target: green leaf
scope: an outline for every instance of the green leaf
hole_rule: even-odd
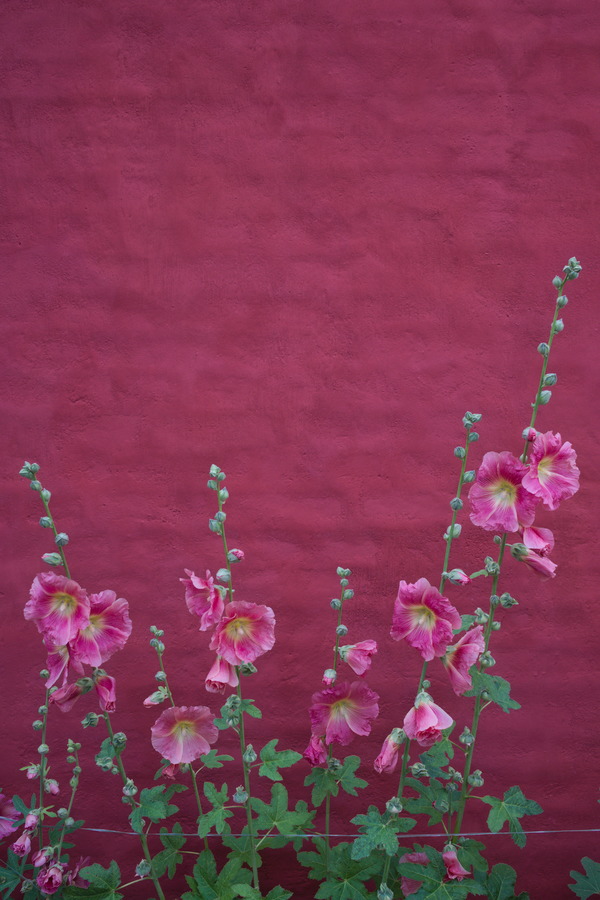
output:
[[[215,769],[223,767],[224,762],[233,761],[233,757],[228,755],[219,755],[215,749],[213,749],[199,758],[203,766],[210,769]]]
[[[363,900],[373,895],[364,887],[364,883],[377,875],[381,868],[381,861],[376,859],[353,860],[350,855],[351,844],[343,842],[331,848],[328,854],[324,839],[317,838],[313,841],[317,852],[308,851],[299,853],[298,858],[302,865],[310,869],[309,877],[320,882],[316,898],[332,898],[332,900]]]
[[[436,778],[441,777],[445,779],[449,778],[448,772],[443,771],[449,762],[454,756],[454,748],[448,736],[450,729],[442,739],[434,744],[426,751],[419,755],[420,761],[427,769],[430,776]]]
[[[242,700],[240,708],[242,711],[254,718],[262,719],[262,713],[260,709],[253,705],[254,701],[246,698]]]
[[[272,800],[269,805],[257,798],[251,798],[251,806],[257,814],[256,827],[268,831],[275,829],[282,835],[301,834],[306,828],[310,826],[316,811],[309,812],[305,801],[298,801],[295,810],[288,810],[288,792],[282,784],[278,782],[271,787]]]
[[[444,814],[448,811],[451,798],[459,793],[454,791],[449,794],[445,787],[437,779],[430,779],[429,784],[425,784],[416,779],[410,777],[406,779],[406,784],[418,792],[419,798],[407,798],[403,801],[405,810],[412,814],[425,814],[430,816],[428,825],[438,824],[443,818]]]
[[[581,859],[581,863],[585,871],[585,876],[574,870],[570,872],[570,876],[575,879],[575,885],[567,885],[571,891],[583,900],[600,893],[600,864],[587,857]]]
[[[7,854],[7,865],[0,868],[0,889],[4,898],[9,898],[13,896],[13,890],[21,883],[21,871],[22,861],[9,847]]]
[[[266,896],[252,886],[248,885],[236,884],[237,896],[249,900],[288,900],[293,894],[279,886],[272,889]]]
[[[113,860],[107,870],[97,863],[80,869],[80,876],[90,882],[89,886],[84,888],[69,886],[63,890],[63,897],[67,900],[79,900],[79,898],[89,898],[89,900],[120,900],[124,895],[115,891],[121,882],[121,875],[117,863]]]
[[[239,896],[238,889],[241,884],[249,884],[253,875],[248,869],[243,869],[240,861],[234,858],[228,861],[218,874],[214,854],[206,850],[199,854],[193,873],[193,878],[186,876],[187,883],[192,889],[191,893],[187,892],[182,896],[182,900],[225,900],[234,900]]]
[[[375,806],[369,806],[367,815],[359,814],[350,821],[357,826],[362,835],[353,842],[351,854],[353,860],[367,858],[374,849],[383,849],[389,857],[395,855],[398,849],[398,842],[397,833],[410,831],[416,824],[416,820],[411,818],[390,815],[387,811],[381,814]]]
[[[17,795],[13,795],[12,801],[17,811],[23,815],[27,815],[30,811],[30,809],[21,798]],[[34,796],[34,806],[35,804],[35,798]]]
[[[115,764],[116,753],[110,738],[105,738],[102,742],[99,752],[95,756],[95,763],[104,771],[110,771]]]
[[[481,798],[485,803],[489,804],[492,808],[488,816],[487,823],[491,832],[496,833],[500,831],[505,822],[509,822],[509,830],[514,841],[519,847],[524,847],[526,843],[526,836],[519,821],[524,815],[533,815],[543,813],[542,809],[536,801],[526,799],[519,786],[513,786],[505,792],[503,800],[487,795]]]
[[[290,750],[279,751],[275,749],[279,739],[273,739],[266,744],[260,752],[260,757],[262,761],[259,771],[259,775],[264,776],[274,781],[281,781],[282,777],[279,773],[278,769],[292,766],[302,758],[302,755],[294,751]]]
[[[353,796],[357,796],[357,790],[362,789],[368,786],[368,782],[363,779],[355,777],[355,773],[361,762],[360,757],[356,756],[349,756],[344,759],[341,768],[335,773],[335,777],[340,787],[347,793]]]
[[[486,896],[492,900],[513,900],[516,878],[516,872],[512,867],[503,863],[494,866],[483,883],[487,891]]]
[[[333,797],[337,796],[339,792],[339,787],[335,776],[325,768],[316,766],[312,768],[310,773],[305,777],[304,786],[314,785],[311,795],[311,802],[314,807],[320,806],[324,799],[329,795]]]
[[[161,877],[168,871],[169,878],[173,878],[178,864],[182,862],[183,856],[177,851],[186,843],[186,839],[182,835],[182,827],[179,823],[175,823],[171,831],[164,827],[160,829],[160,839],[165,849],[161,851],[153,858],[152,862],[153,870],[157,877]]]
[[[198,820],[198,833],[200,837],[206,837],[213,827],[218,834],[222,834],[226,827],[226,819],[233,815],[233,811],[225,808],[229,800],[227,784],[223,784],[219,792],[212,782],[205,782],[203,786],[204,793],[211,804],[213,809],[203,814]]]
[[[479,695],[483,691],[487,691],[491,701],[495,703],[508,713],[512,709],[517,709],[521,708],[519,703],[518,703],[510,697],[510,683],[503,678],[499,676],[492,675],[486,672],[481,672],[475,667],[471,667],[470,672],[472,679],[472,688],[464,693],[464,696],[470,697]]]
[[[138,833],[142,833],[145,826],[144,819],[148,818],[152,822],[157,823],[178,811],[178,806],[169,803],[173,793],[180,791],[184,787],[179,785],[172,785],[168,787],[163,785],[158,785],[154,787],[142,789],[139,797],[138,804],[129,817],[132,828]]]
[[[463,866],[472,868],[475,872],[486,873],[488,869],[488,861],[482,856],[480,851],[485,850],[485,844],[472,839],[465,839],[459,848],[458,853],[459,860]]]
[[[240,835],[233,835],[227,832],[230,830],[227,828],[226,832],[221,836],[221,843],[232,851],[228,854],[228,858],[238,858],[242,864],[251,868],[253,860],[253,844],[246,830]],[[260,854],[256,854],[256,861],[257,867],[261,867],[262,863]]]

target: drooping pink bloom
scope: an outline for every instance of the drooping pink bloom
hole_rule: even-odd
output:
[[[39,778],[40,770],[40,764],[29,764],[26,768],[26,775],[27,779],[31,780]]]
[[[576,464],[576,454],[570,442],[563,443],[559,433],[546,432],[545,434],[538,433],[533,443],[530,456],[530,466],[523,479],[523,486],[532,494],[539,498],[547,509],[554,510],[559,506],[560,502],[573,496],[579,488],[579,469]],[[521,524],[532,524],[524,522]]]
[[[399,749],[406,738],[402,730],[398,728],[394,728],[390,734],[385,738],[379,755],[374,762],[374,768],[377,773],[382,774],[390,774],[394,772],[398,761]]]
[[[39,814],[31,812],[26,815],[24,823],[24,830],[30,834],[35,831],[39,823]]]
[[[94,685],[99,698],[99,705],[102,710],[108,712],[114,712],[116,708],[116,679],[106,674],[96,676]]]
[[[329,668],[324,671],[322,678],[322,683],[327,686],[333,685],[337,680],[337,673],[335,669]]]
[[[69,673],[69,666],[72,666],[78,674],[83,674],[83,667],[77,656],[71,653],[70,645],[56,646],[50,644],[46,665],[49,672],[49,676],[46,682],[46,687],[50,687],[57,683],[61,675],[63,676],[63,687],[67,680]],[[48,639],[44,640],[48,645]]]
[[[240,665],[246,662],[253,662],[257,657],[270,650],[275,642],[274,631],[275,619],[273,611],[270,607],[255,604],[244,601],[234,601],[227,604],[222,617],[213,633],[209,647],[232,665]]]
[[[355,681],[351,684],[343,682],[313,694],[312,705],[309,710],[313,735],[325,736],[325,743],[329,744],[335,741],[346,746],[353,739],[353,735],[368,735],[371,730],[371,722],[379,714],[378,695],[369,689],[364,682]]]
[[[461,695],[472,687],[472,679],[469,673],[470,668],[476,663],[485,648],[485,643],[483,635],[483,627],[479,625],[464,633],[453,646],[449,647],[442,659],[443,663],[447,670],[453,690],[457,695]]]
[[[399,863],[410,863],[427,865],[429,861],[425,852],[414,852],[405,854],[399,858]],[[402,891],[405,896],[416,893],[420,889],[422,882],[402,875],[401,880],[401,885]]]
[[[471,579],[461,568],[455,568],[446,573],[447,578],[452,584],[464,586],[471,583]]]
[[[25,831],[11,846],[11,848],[16,855],[20,857],[26,856],[31,851],[31,839],[29,834]]]
[[[34,621],[40,633],[44,634],[55,647],[66,645],[74,638],[79,630],[86,627],[89,622],[90,600],[84,589],[74,581],[58,574],[48,572],[37,575],[33,582],[30,592],[30,598],[24,609],[24,618]]]
[[[339,652],[341,657],[352,669],[358,675],[364,675],[371,665],[372,657],[377,651],[377,642],[373,640],[366,640],[352,645],[347,645],[340,647]]]
[[[522,528],[522,540],[524,545],[530,550],[534,550],[542,556],[546,556],[554,547],[554,538],[551,530],[534,526]]]
[[[49,847],[45,847],[40,850],[36,851],[32,857],[31,861],[34,867],[38,868],[44,865],[52,858],[53,854],[53,848]]]
[[[14,823],[19,820],[20,815],[11,801],[4,794],[0,792],[0,840],[17,830],[17,825]]]
[[[394,606],[392,625],[390,633],[395,640],[406,639],[409,644],[419,650],[424,660],[430,661],[436,656],[442,656],[453,637],[453,630],[461,627],[461,618],[456,609],[425,578],[421,578],[414,584],[408,584],[404,581],[400,581],[398,593]]]
[[[44,779],[44,791],[49,794],[54,795],[58,795],[60,791],[59,785],[56,779]]]
[[[218,733],[210,711],[206,706],[184,707],[166,709],[151,728],[151,741],[154,749],[172,764],[189,763],[210,751],[210,745],[216,742]]]
[[[50,703],[54,704],[63,712],[69,712],[80,697],[91,689],[91,683],[90,679],[79,679],[77,682],[65,684],[50,695]]]
[[[223,693],[226,686],[233,688],[237,687],[239,683],[239,679],[235,667],[221,657],[217,656],[205,679],[205,688],[208,692]]]
[[[555,572],[557,565],[546,556],[534,550],[530,550],[523,544],[516,544],[511,547],[511,554],[518,560],[523,562],[535,572],[545,578],[555,577]]]
[[[405,733],[410,740],[416,740],[422,746],[428,748],[441,739],[443,730],[450,727],[453,722],[452,718],[440,707],[435,704],[430,696],[422,691],[416,698],[415,704],[405,717],[403,725]]]
[[[80,857],[74,868],[67,873],[66,884],[73,885],[84,888],[89,886],[90,882],[81,876],[79,873],[81,869],[87,866],[91,863],[91,857]]]
[[[455,850],[448,850],[442,853],[442,857],[445,865],[448,878],[460,881],[462,881],[464,877],[470,875],[470,872],[461,865],[459,861]]]
[[[517,531],[520,525],[525,526],[531,525],[534,519],[537,500],[524,485],[523,480],[528,468],[507,450],[500,453],[489,451],[484,457],[468,496],[471,504],[470,518],[473,523],[487,530],[512,532]]]
[[[64,865],[59,863],[54,863],[53,865],[45,867],[41,870],[36,879],[36,883],[44,895],[52,895],[58,891],[63,881]]]
[[[107,590],[89,596],[90,604],[89,624],[78,632],[71,644],[72,651],[79,661],[97,667],[109,659],[115,651],[123,648],[131,633],[132,627],[127,599],[118,598],[114,591]]]
[[[313,734],[306,749],[303,754],[304,758],[314,767],[319,766],[324,766],[327,762],[328,753],[322,738],[323,737]]]
[[[200,616],[200,630],[204,631],[216,624],[223,614],[224,602],[222,594],[214,585],[214,579],[208,569],[206,573],[206,579],[196,576],[194,572],[186,569],[187,579],[179,579],[185,586],[185,600],[190,613]]]

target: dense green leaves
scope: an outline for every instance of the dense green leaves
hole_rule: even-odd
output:
[[[280,768],[286,768],[292,766],[302,758],[301,754],[291,750],[279,751],[275,749],[279,739],[273,739],[266,744],[260,752],[260,756],[262,763],[259,770],[259,775],[264,776],[274,781],[281,781],[282,777],[278,770]]]
[[[0,889],[3,898],[9,898],[13,896],[13,890],[19,885],[21,878],[22,861],[10,848],[7,850],[6,865],[0,868]]]
[[[581,861],[586,874],[584,875],[574,870],[570,872],[570,876],[575,879],[575,884],[568,885],[569,889],[582,900],[587,900],[590,896],[600,895],[600,864],[585,856]]]
[[[182,827],[179,823],[175,823],[171,831],[164,827],[160,829],[160,839],[165,849],[159,852],[152,860],[153,869],[156,876],[160,878],[167,872],[170,879],[174,877],[177,865],[182,862],[183,856],[179,851],[186,841],[185,837],[182,836]]]
[[[462,881],[454,880],[448,881],[446,868],[441,853],[429,847],[422,848],[417,845],[416,849],[425,851],[429,861],[427,865],[406,862],[398,865],[399,874],[421,882],[421,887],[411,896],[411,900],[465,900],[471,894],[481,895],[485,896],[485,889],[482,885],[470,878],[465,877]]]
[[[251,880],[251,873],[248,869],[244,869],[239,859],[230,859],[218,873],[214,855],[210,851],[206,850],[199,854],[193,873],[193,877],[185,876],[191,890],[182,895],[182,900],[234,900],[241,896],[239,892],[240,886],[249,884]]]
[[[449,775],[443,770],[454,756],[454,747],[449,739],[448,735],[452,729],[449,729],[445,734],[442,740],[435,743],[427,750],[420,755],[420,761],[427,769],[429,775],[436,778],[440,777],[448,779]]]
[[[340,787],[347,793],[353,796],[357,796],[357,790],[367,787],[367,782],[355,775],[356,770],[360,764],[360,756],[348,756],[342,763],[339,769],[333,772],[321,767],[314,767],[304,781],[305,786],[314,785],[311,798],[313,807],[318,807],[328,795],[337,797]]]
[[[509,825],[509,830],[514,841],[519,847],[524,847],[526,843],[526,837],[519,820],[522,816],[540,814],[543,810],[536,801],[526,799],[519,786],[513,786],[506,791],[502,800],[488,795],[481,798],[485,803],[489,804],[492,808],[488,816],[487,823],[491,832],[495,833],[501,830],[506,821]]]
[[[164,819],[178,811],[178,806],[169,803],[174,793],[186,790],[182,785],[172,785],[168,787],[160,784],[152,788],[146,788],[142,790],[139,796],[138,804],[129,817],[133,829],[140,834],[144,831],[146,818],[155,823]]]
[[[255,825],[257,829],[269,831],[276,830],[282,835],[302,834],[305,829],[311,825],[315,812],[309,812],[305,801],[299,801],[294,810],[288,810],[288,792],[281,783],[275,783],[271,790],[271,803],[267,804],[257,798],[251,798],[251,804],[253,809],[257,814]]]
[[[213,808],[202,815],[198,820],[198,835],[203,838],[207,836],[214,826],[216,832],[220,834],[226,829],[226,819],[232,816],[233,812],[225,807],[229,800],[227,784],[223,784],[220,790],[217,790],[214,784],[210,782],[205,782],[203,788],[205,796],[211,804]]]
[[[86,898],[86,900],[120,900],[124,895],[116,891],[121,882],[121,875],[117,863],[113,860],[107,869],[96,863],[81,869],[80,875],[90,883],[88,887],[82,888],[74,886],[66,887],[63,892],[64,900],[79,900],[79,898]]]
[[[521,705],[510,697],[510,683],[503,678],[499,676],[492,675],[486,672],[482,672],[473,666],[470,671],[473,687],[464,693],[464,696],[470,697],[480,695],[484,690],[488,693],[490,701],[496,704],[507,713],[512,709],[519,709]]]
[[[345,842],[332,847],[327,855],[325,841],[319,837],[314,840],[315,851],[299,852],[298,858],[302,865],[309,868],[309,878],[321,882],[315,898],[330,898],[330,900],[364,900],[372,895],[364,886],[365,882],[376,877],[381,870],[381,859],[374,858],[355,860],[350,855],[351,845]]]
[[[396,816],[384,811],[382,815],[375,806],[369,806],[368,813],[355,816],[351,821],[358,826],[361,835],[353,843],[351,853],[352,858],[356,860],[368,857],[373,850],[380,849],[384,850],[388,856],[392,856],[398,851],[398,842],[397,833],[404,833],[411,830],[416,824],[416,820],[403,816]]]
[[[444,785],[436,779],[430,779],[429,784],[425,784],[413,778],[408,778],[405,783],[417,792],[419,796],[415,798],[405,798],[403,801],[405,810],[412,814],[426,814],[430,817],[428,822],[430,826],[439,823],[449,808],[451,800],[458,799],[458,791],[453,791],[449,794]]]

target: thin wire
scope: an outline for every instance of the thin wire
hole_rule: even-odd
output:
[[[600,833],[600,828],[592,828],[590,829],[568,829],[523,831],[522,833],[529,835],[536,834],[560,834],[583,833]],[[511,832],[486,832],[462,832],[451,837],[494,836],[510,836]],[[138,832],[119,831],[110,829],[94,828],[84,826],[78,830],[104,833],[139,836]],[[311,839],[318,837],[326,837],[321,833],[299,834],[279,834],[275,837]],[[406,833],[408,838],[442,838],[448,841],[449,835],[445,833],[433,834],[429,833],[419,834]],[[162,836],[198,837],[197,832],[191,833],[180,832],[172,833],[162,832]],[[208,837],[220,838],[224,836],[231,837],[246,837],[245,833],[228,833],[227,835],[209,834]],[[331,837],[348,838],[354,839],[360,836],[359,834],[330,834]]]

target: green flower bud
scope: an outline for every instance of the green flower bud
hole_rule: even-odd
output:
[[[62,565],[62,558],[59,553],[53,552],[41,555],[42,560],[47,564],[53,566],[58,566]]]
[[[217,483],[214,479],[209,479],[207,482],[207,487],[212,490],[217,490]]]
[[[40,495],[43,501],[47,504],[48,504],[51,498],[51,493],[48,489],[45,489],[41,490]]]
[[[543,342],[538,345],[537,349],[540,354],[545,357],[547,357],[549,353],[549,346],[547,343]]]
[[[38,709],[38,713],[41,715],[43,715],[47,713],[48,711],[48,707],[45,705],[41,705]]]
[[[348,632],[348,629],[346,625],[340,624],[336,629],[336,635],[340,636],[341,637],[345,636]]]
[[[539,395],[539,405],[547,405],[550,401],[552,394],[551,390],[542,390]]]
[[[341,761],[335,757],[331,757],[328,762],[327,766],[327,770],[333,774],[335,774],[341,769],[342,765]]]
[[[564,295],[558,297],[556,303],[558,308],[561,309],[565,307],[568,303],[568,297]]]
[[[33,729],[37,731],[42,730],[43,726],[43,722],[40,720],[35,720],[32,724]]]
[[[459,737],[459,742],[466,746],[470,746],[474,742],[474,738],[468,726],[465,726],[462,733]]]
[[[118,732],[113,735],[112,742],[113,746],[116,752],[121,753],[125,748],[127,743],[127,739],[126,735],[122,732]]]
[[[563,282],[562,278],[558,275],[553,278],[552,283],[554,287],[558,290],[562,287]]]
[[[460,459],[464,459],[466,455],[466,453],[465,449],[461,446],[457,446],[454,450],[454,456]]]
[[[224,583],[229,583],[231,579],[231,575],[228,569],[224,568],[220,568],[216,574],[216,578]]]
[[[75,819],[72,817],[67,817],[65,820],[65,825],[68,829],[73,827],[75,823]]]
[[[484,781],[481,770],[477,769],[468,777],[468,783],[476,787],[480,787],[484,785]]]
[[[490,604],[493,608],[497,607],[500,602],[500,598],[496,595],[495,594],[490,596]]]
[[[479,440],[479,434],[476,432],[471,432],[468,437],[468,442],[470,443],[475,442]]]
[[[217,481],[220,483],[224,481],[226,477],[226,475],[224,472],[220,471],[217,476]]]
[[[215,514],[214,519],[219,523],[224,523],[226,520],[226,513],[225,513],[221,510],[220,510],[216,513]]]
[[[49,745],[45,743],[43,743],[38,746],[37,750],[38,754],[43,755],[47,755],[50,751]]]
[[[39,522],[40,526],[44,528],[48,528],[52,526],[52,520],[49,516],[44,516],[40,518]]]
[[[409,766],[411,772],[413,776],[417,778],[424,777],[429,777],[429,772],[425,765],[421,763],[416,763]]]
[[[218,492],[219,499],[220,499],[222,503],[225,503],[226,501],[229,497],[229,493],[226,487],[222,487]]]
[[[238,786],[233,796],[233,802],[240,804],[244,804],[248,799],[248,794],[245,790],[243,786]]]
[[[144,878],[150,875],[152,870],[151,863],[145,859],[143,859],[135,866],[135,874],[140,878]]]
[[[544,386],[548,386],[549,387],[554,386],[557,382],[557,374],[553,373],[549,373],[544,376],[543,382]]]
[[[504,592],[500,597],[500,603],[503,608],[509,608],[513,606],[518,605],[518,601],[514,598],[507,592]]]
[[[335,670],[331,668],[329,668],[324,671],[322,682],[328,685],[334,684],[337,678],[337,674]]]
[[[212,478],[216,478],[221,471],[219,467],[217,465],[213,464],[210,467],[209,473]]]
[[[63,819],[64,819],[68,817],[68,811],[66,808],[62,807],[57,810],[57,814],[58,818]]]
[[[450,505],[453,510],[457,511],[463,508],[463,502],[460,498],[456,497],[450,501]]]
[[[222,534],[222,526],[220,522],[215,519],[209,519],[209,530],[214,533],[218,534]]]
[[[497,621],[493,621],[495,622],[492,622],[491,629],[495,631],[496,631],[500,630],[501,626],[501,622]]]
[[[351,589],[346,589],[345,591],[344,589],[342,596],[343,600],[348,600],[353,598],[354,596],[354,591]]]
[[[336,611],[341,609],[342,607],[342,603],[340,599],[338,598],[334,598],[330,601],[330,605],[332,609],[336,610]]]
[[[94,713],[88,713],[85,717],[81,722],[82,726],[85,728],[90,727],[96,727],[100,718],[98,714]]]
[[[256,666],[252,663],[248,662],[241,663],[240,670],[241,674],[247,676],[254,674],[258,671]]]
[[[470,470],[465,472],[463,478],[463,482],[468,483],[470,483],[474,481],[476,477],[476,473],[475,470]]]
[[[38,480],[34,479],[30,481],[30,488],[33,490],[38,492],[42,490],[42,486],[40,482]]]
[[[425,691],[429,689],[431,685],[430,681],[428,679],[424,679],[422,682],[422,687]]]
[[[39,673],[39,674],[42,679],[46,679],[49,678],[49,670],[45,669],[42,669]]]
[[[483,652],[480,657],[480,663],[483,668],[489,668],[495,665],[496,663],[495,659],[494,659],[489,650]]]
[[[162,671],[158,671],[155,675],[155,679],[159,682],[164,682],[167,680],[167,676],[165,672],[161,670]]]
[[[244,752],[243,756],[243,760],[246,765],[250,765],[254,763],[257,759],[257,755],[253,748],[252,744],[248,744]]]
[[[55,541],[56,545],[60,547],[65,546],[69,543],[69,538],[67,534],[62,532],[55,535]]]
[[[386,808],[387,812],[391,815],[399,815],[402,811],[403,807],[398,797],[393,797],[386,802]]]
[[[340,586],[343,588],[347,587],[349,583],[349,580],[346,578],[341,578],[340,581]]]
[[[132,779],[128,778],[122,790],[123,795],[126,797],[132,797],[137,794],[138,790]]]
[[[393,893],[391,889],[385,883],[381,883],[377,891],[377,900],[393,900]]]
[[[488,556],[484,561],[485,571],[490,575],[496,575],[501,570],[498,564],[493,558]]]

